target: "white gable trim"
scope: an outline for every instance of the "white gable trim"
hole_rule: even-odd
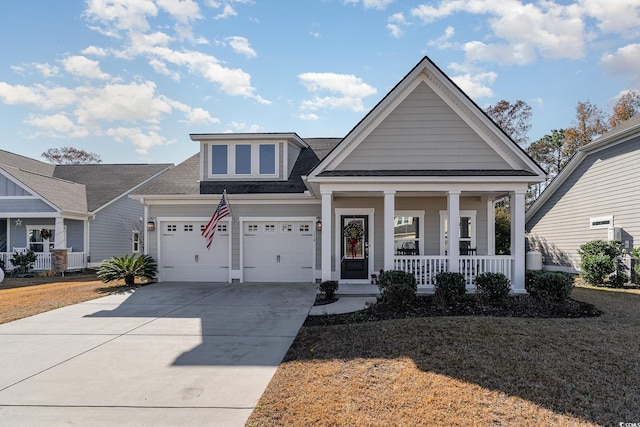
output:
[[[449,79],[426,57],[361,121],[333,151],[326,156],[323,160],[308,176],[312,180],[325,170],[333,170],[386,118],[414,90],[422,83],[426,84],[507,163],[515,170],[528,169],[537,175],[529,177],[530,181],[543,181],[546,177],[544,170],[513,142]]]

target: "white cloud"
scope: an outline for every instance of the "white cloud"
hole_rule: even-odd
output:
[[[100,122],[123,121],[129,122],[142,121],[153,123],[158,123],[162,116],[172,112],[171,100],[163,96],[156,96],[154,92],[156,87],[153,82],[146,81],[141,83],[119,84],[108,84],[101,88],[79,88],[81,98],[74,112],[80,124],[87,125],[96,125]]]
[[[486,39],[469,41],[463,44],[468,60],[489,62],[525,64],[531,63],[539,56],[546,58],[567,58],[576,59],[583,58],[586,53],[585,41],[586,37],[583,10],[575,4],[563,5],[548,1],[524,4],[521,0],[503,0],[498,2],[491,0],[443,0],[435,6],[424,4],[412,9],[411,15],[427,24],[443,19],[458,13],[467,13],[479,15],[487,15],[491,33]]]
[[[71,56],[66,58],[62,61],[66,71],[76,76],[104,80],[110,77],[107,73],[103,73],[100,69],[98,61],[92,60],[82,56]]]
[[[43,134],[52,138],[71,138],[86,137],[90,135],[90,132],[85,128],[77,125],[64,114],[55,114],[51,115],[30,115],[25,119],[25,123],[38,128],[45,129],[44,133],[38,132],[30,137],[41,137]]]
[[[301,113],[294,117],[296,117],[301,120],[305,120],[312,121],[319,120],[319,116],[317,114],[311,113]]]
[[[361,2],[365,8],[372,8],[382,10],[386,8],[390,4],[395,0],[344,0],[344,4],[357,4]]]
[[[388,18],[387,28],[390,32],[392,36],[396,38],[399,38],[404,34],[403,27],[407,27],[408,23],[402,13],[395,13]]]
[[[229,4],[225,4],[221,13],[217,15],[216,15],[214,19],[225,19],[231,17],[237,16],[237,13],[233,7]]]
[[[475,100],[480,98],[493,96],[493,91],[488,85],[492,84],[497,77],[497,74],[493,72],[484,72],[486,73],[472,74],[469,73],[452,77],[452,79],[461,89],[464,92],[470,97]]]
[[[310,100],[304,100],[301,104],[302,110],[310,110],[344,108],[356,111],[363,111],[364,107],[362,101],[364,97],[378,93],[375,88],[365,83],[359,78],[353,75],[330,73],[303,73],[298,76],[302,84],[311,92],[325,92],[337,93],[339,96],[326,96],[324,97],[316,96]]]
[[[604,70],[610,75],[631,75],[634,84],[640,85],[640,44],[630,44],[620,48],[614,53],[603,55],[600,63]]]
[[[243,122],[237,122],[233,121],[229,123],[230,129],[224,130],[224,133],[244,132],[247,133],[256,133],[262,131],[262,127],[256,124],[250,125]]]
[[[113,37],[117,37],[119,31],[138,31],[143,32],[148,30],[150,27],[146,17],[157,15],[158,10],[153,0],[87,0],[87,7],[85,11],[85,16],[92,22],[96,22],[103,27],[93,27],[104,34]]]
[[[111,128],[106,131],[106,135],[112,137],[118,142],[127,141],[131,142],[137,147],[136,152],[143,155],[147,154],[149,149],[155,146],[163,145],[167,145],[175,143],[175,140],[168,140],[154,131],[149,131],[146,133],[142,129],[135,127],[130,128],[122,127],[115,128]]]
[[[599,29],[604,33],[616,33],[625,35],[627,37],[637,37],[640,33],[640,28],[637,23],[640,22],[640,3],[636,0],[620,0],[604,2],[601,0],[579,0],[578,3],[587,15],[597,20]]]
[[[39,84],[29,87],[21,85],[11,85],[4,82],[0,82],[0,100],[6,104],[15,105],[21,105],[23,104],[32,105],[44,110],[48,110],[65,107],[72,104],[77,100],[77,96],[74,90],[61,87],[49,87]]]
[[[210,124],[215,124],[220,122],[220,120],[216,118],[211,116],[209,112],[203,109],[199,108],[193,108],[188,111],[186,115],[188,123],[193,125]]]
[[[253,58],[257,56],[255,50],[250,47],[249,42],[245,37],[237,36],[232,36],[226,38],[232,48],[236,53],[244,55],[250,58]]]
[[[448,41],[455,35],[455,28],[449,25],[445,30],[443,35],[433,40],[428,41],[427,43],[429,46],[433,46],[439,49],[448,49],[454,45]]]
[[[98,47],[94,46],[90,46],[80,51],[83,55],[89,55],[94,56],[103,57],[107,56],[108,52],[103,48]]]
[[[186,24],[202,17],[197,3],[192,0],[157,0],[157,4],[164,10],[177,20],[179,23]]]

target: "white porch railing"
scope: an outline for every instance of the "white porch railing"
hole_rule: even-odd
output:
[[[396,256],[394,259],[394,269],[403,271],[414,274],[418,286],[434,287],[435,283],[435,277],[438,273],[449,271],[448,257],[444,256]],[[486,272],[502,273],[511,279],[513,257],[509,256],[460,256],[459,261],[459,270],[465,278],[467,287],[474,287],[474,280],[476,276]]]
[[[86,258],[84,252],[67,252],[67,270],[78,270],[86,267]],[[31,270],[36,271],[42,271],[51,270],[51,253],[36,253],[36,259]],[[0,259],[4,261],[5,269],[7,271],[12,271],[14,267],[10,260],[13,254],[12,252],[0,252]]]

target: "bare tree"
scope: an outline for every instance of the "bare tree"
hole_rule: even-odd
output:
[[[609,125],[613,127],[617,126],[640,112],[640,93],[633,91],[628,91],[620,97],[613,109],[613,113],[609,120]]]
[[[528,104],[521,100],[519,100],[512,104],[505,100],[501,100],[497,104],[488,106],[485,111],[490,118],[508,135],[516,142],[521,145],[526,145],[528,141],[528,133],[531,127],[530,121],[532,114],[532,109]]]
[[[50,162],[59,165],[67,165],[74,164],[72,165],[87,164],[97,164],[102,162],[102,161],[99,155],[94,153],[88,152],[84,150],[71,147],[64,147],[60,148],[50,148],[41,155]]]
[[[608,122],[605,113],[598,107],[588,100],[585,102],[579,102],[576,108],[576,119],[573,127],[566,129],[564,135],[567,153],[571,155],[579,148],[593,141],[596,137],[601,135],[609,130]]]

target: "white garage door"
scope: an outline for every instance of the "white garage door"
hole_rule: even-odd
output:
[[[201,231],[206,225],[207,221],[169,221],[161,223],[161,260],[160,271],[163,281],[179,281],[228,282],[229,278],[229,224],[225,221],[218,224],[210,249],[206,249],[206,239],[201,235]]]
[[[314,270],[314,235],[313,222],[307,221],[248,221],[243,224],[244,282],[312,282]]]

